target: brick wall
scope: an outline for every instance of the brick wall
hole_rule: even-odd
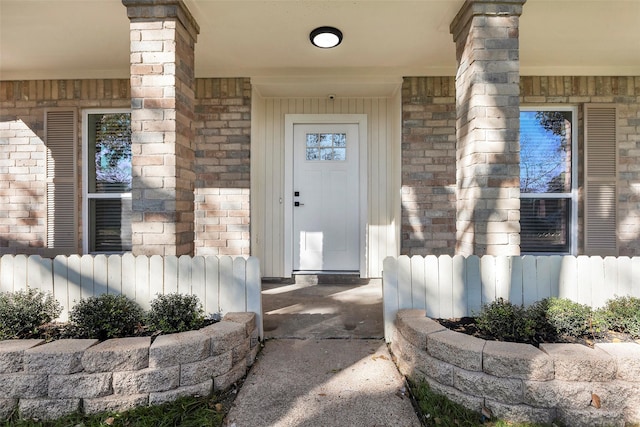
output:
[[[584,152],[583,107],[585,103],[596,103],[616,104],[618,108],[618,121],[617,125],[618,139],[618,233],[619,255],[632,256],[640,256],[640,77],[562,77],[529,76],[521,78],[521,105],[543,105],[547,104],[578,105],[579,171],[579,250],[581,254],[584,246],[583,219],[584,205],[582,197],[584,176],[583,171]]]
[[[402,171],[402,238],[401,253],[407,255],[446,254],[453,255],[455,251],[455,161],[443,169],[441,162],[453,161],[455,153],[455,102],[452,86],[453,77],[411,77],[404,80],[402,107],[403,120]],[[526,76],[520,78],[521,106],[550,104],[578,106],[579,120],[577,127],[579,138],[579,185],[582,190],[583,134],[583,104],[588,103],[615,103],[618,107],[618,152],[619,160],[618,235],[620,255],[640,257],[640,122],[640,77],[554,77]],[[583,253],[583,206],[580,200],[579,235],[579,253]]]
[[[0,83],[0,253],[23,253],[46,254],[46,216],[47,212],[45,179],[46,147],[44,141],[44,119],[46,110],[56,108],[78,109],[76,149],[79,154],[77,159],[78,175],[78,207],[82,206],[80,196],[82,192],[81,171],[82,164],[81,145],[81,133],[82,117],[79,110],[86,108],[130,108],[130,85],[128,79],[111,80],[4,81]],[[81,247],[81,218],[78,214],[78,253]]]
[[[401,253],[405,255],[454,254],[456,239],[455,228],[456,206],[456,140],[455,81],[454,77],[411,77],[405,78],[402,89],[402,118],[403,122],[402,147],[402,223],[401,227],[402,239]]]
[[[196,79],[196,99],[197,103],[195,120],[196,136],[195,168],[196,172],[195,193],[195,213],[196,255],[250,255],[250,142],[251,120],[251,88],[249,78],[229,78],[227,79]]]

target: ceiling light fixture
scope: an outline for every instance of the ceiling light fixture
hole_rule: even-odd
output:
[[[337,46],[341,43],[343,36],[342,32],[336,28],[328,26],[325,26],[314,29],[310,34],[310,40],[313,45],[320,48],[332,48]]]

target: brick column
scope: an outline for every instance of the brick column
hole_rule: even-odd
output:
[[[133,212],[132,225],[134,254],[189,255],[194,252],[194,133],[193,128],[195,91],[194,66],[194,49],[199,28],[182,0],[121,0],[127,8],[130,24],[132,129],[133,177],[132,202]]]
[[[456,77],[457,191],[457,215],[456,222],[457,236],[456,253],[464,255],[516,255],[520,254],[519,195],[519,45],[518,35],[519,20],[525,0],[467,0],[449,28],[455,40],[458,65]]]

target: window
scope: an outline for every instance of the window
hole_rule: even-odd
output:
[[[131,121],[129,111],[111,111],[84,111],[84,147],[83,151],[86,155],[83,170],[83,178],[85,193],[83,210],[84,238],[84,253],[108,253],[130,251],[131,247]]]
[[[346,161],[346,133],[311,133],[306,135],[306,160],[315,161]]]
[[[577,147],[576,123],[577,115],[575,107],[557,107],[552,109],[536,108],[522,108],[520,115],[520,178],[521,200],[521,252],[526,253],[559,253],[574,254],[576,246],[576,228],[577,216],[575,151]]]

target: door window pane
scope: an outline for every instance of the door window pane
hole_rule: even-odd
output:
[[[346,134],[342,133],[321,133],[317,134],[307,134],[306,139],[306,160],[317,161],[346,161]]]

